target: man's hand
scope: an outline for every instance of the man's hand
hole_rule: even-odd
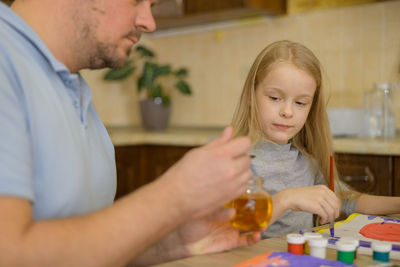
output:
[[[169,235],[165,240],[165,243],[170,257],[176,258],[227,251],[238,247],[251,245],[257,243],[261,238],[261,233],[265,231],[265,228],[252,234],[240,234],[239,230],[231,226],[228,220],[230,220],[235,214],[234,209],[223,208],[212,214],[200,219],[187,222]]]
[[[247,187],[248,182],[251,177],[249,151],[251,147],[250,140],[246,137],[232,138],[233,132],[232,127],[227,127],[219,138],[202,147],[190,151],[179,161],[164,174],[159,180],[165,190],[171,191],[171,197],[175,201],[174,208],[179,210],[180,214],[189,220],[203,217],[215,211],[226,203],[244,193]]]
[[[200,219],[190,221],[182,225],[168,235],[158,243],[131,262],[131,266],[146,266],[159,263],[197,255],[227,251],[238,247],[251,245],[257,243],[261,238],[261,233],[265,231],[265,228],[252,234],[240,234],[239,230],[232,227],[228,222],[235,214],[235,209],[222,208],[212,214]]]

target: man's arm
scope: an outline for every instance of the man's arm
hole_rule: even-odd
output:
[[[63,219],[58,219],[34,222],[30,203],[22,199],[11,197],[0,197],[0,266],[122,266],[133,257],[167,233],[183,220],[179,213],[168,207],[172,202],[172,197],[166,195],[166,191],[157,189],[160,185],[155,184],[140,190],[136,193],[118,201],[114,205],[99,212],[88,215]]]
[[[235,215],[235,210],[224,208],[215,213],[200,219],[188,222],[169,234],[162,240],[152,247],[147,250],[132,261],[129,266],[147,266],[190,256],[225,251],[233,248],[255,244],[261,239],[261,233],[265,231],[265,228],[251,234],[240,234],[239,230],[232,227],[228,221]]]
[[[71,218],[37,221],[33,221],[32,207],[29,201],[20,198],[4,196],[0,197],[0,266],[121,266],[125,264],[184,222],[198,219],[215,211],[224,204],[244,193],[247,183],[251,176],[249,168],[250,162],[247,152],[250,148],[250,141],[246,138],[232,139],[232,130],[230,126],[224,132],[222,136],[206,146],[188,152],[183,158],[156,181],[119,200],[113,205],[95,213]]]

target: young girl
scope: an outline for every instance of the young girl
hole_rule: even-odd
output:
[[[335,193],[328,189],[330,155],[333,155],[332,142],[324,98],[321,66],[319,61],[309,49],[298,43],[287,41],[278,41],[266,47],[258,56],[252,66],[245,83],[241,98],[232,122],[236,136],[245,135],[251,139],[254,146],[252,152],[253,158],[251,166],[253,173],[264,178],[264,186],[271,193],[274,205],[272,218],[268,228],[262,237],[266,238],[313,227],[313,213],[321,217],[320,223],[324,224],[338,217],[341,211],[347,215],[356,212],[370,214],[388,214],[400,212],[400,198],[367,195],[353,191],[338,179],[337,171],[335,171]]]

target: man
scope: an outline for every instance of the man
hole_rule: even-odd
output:
[[[78,72],[85,68],[121,67],[127,59],[133,45],[139,41],[141,33],[155,31],[155,24],[150,10],[156,0],[15,0],[10,8],[0,2],[0,234],[0,266],[122,266],[128,264],[147,265],[202,253],[216,252],[254,243],[260,239],[259,232],[249,236],[242,236],[226,222],[235,215],[232,209],[221,209],[224,204],[244,193],[247,183],[251,176],[248,152],[251,145],[247,138],[232,139],[232,129],[227,127],[219,138],[203,147],[192,150],[156,181],[113,203],[116,179],[114,152],[110,139],[91,101],[91,91]]]

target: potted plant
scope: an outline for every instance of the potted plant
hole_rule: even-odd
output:
[[[156,57],[154,52],[148,48],[142,45],[137,45],[129,59],[123,67],[118,69],[112,69],[107,71],[104,76],[104,80],[110,81],[123,80],[132,75],[135,75],[140,99],[140,111],[143,125],[145,129],[152,130],[160,130],[164,129],[168,126],[170,114],[171,98],[170,94],[172,89],[176,89],[184,95],[191,95],[192,91],[190,86],[185,80],[189,71],[185,68],[180,68],[175,70],[168,64],[158,64],[155,59]]]

